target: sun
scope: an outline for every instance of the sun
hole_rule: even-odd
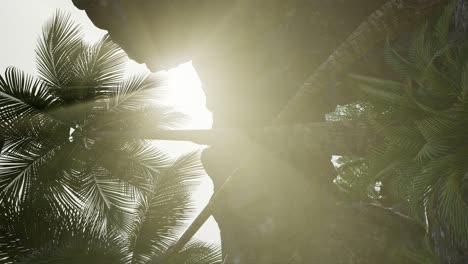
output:
[[[167,99],[168,103],[177,107],[175,108],[190,116],[191,120],[187,125],[187,129],[208,129],[212,127],[212,116],[206,107],[206,98],[202,89],[202,85],[197,73],[193,67],[191,62],[188,62],[168,71],[169,83],[169,88],[170,90]]]
[[[210,129],[212,126],[212,115],[206,107],[206,99],[202,88],[202,84],[191,62],[187,62],[167,71],[152,74],[162,74],[167,80],[167,87],[165,87],[161,102],[166,105],[173,107],[176,110],[185,114],[189,119],[188,123],[184,123],[182,129]],[[129,75],[139,72],[144,72],[148,70],[144,64],[139,64],[132,60],[129,60],[126,67],[126,74]],[[161,97],[160,93],[157,97]]]

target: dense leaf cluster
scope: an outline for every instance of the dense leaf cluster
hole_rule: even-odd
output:
[[[396,209],[414,218],[427,228],[435,247],[436,252],[445,259],[459,263],[455,256],[461,256],[468,245],[467,174],[468,138],[468,46],[466,42],[452,38],[453,14],[453,5],[449,5],[432,27],[427,23],[416,33],[411,45],[405,53],[396,51],[388,42],[385,51],[385,58],[389,65],[397,74],[399,80],[386,80],[361,76],[351,76],[363,96],[360,103],[340,108],[332,117],[358,120],[367,122],[384,141],[377,144],[368,159],[342,158],[337,183],[352,196],[361,200],[371,200]]]
[[[157,95],[162,82],[146,73],[124,78],[125,65],[127,58],[124,52],[106,36],[94,44],[84,43],[81,28],[71,21],[69,16],[58,12],[45,27],[36,49],[39,78],[32,77],[15,68],[9,68],[0,79],[0,128],[5,141],[0,157],[0,256],[0,263],[152,263],[176,241],[194,208],[188,192],[203,175],[198,151],[190,152],[176,159],[161,151],[154,142],[123,137],[96,137],[96,132],[152,129],[174,127],[183,119],[182,115],[158,102]],[[193,242],[173,257],[173,263],[218,263],[220,250],[203,243]]]

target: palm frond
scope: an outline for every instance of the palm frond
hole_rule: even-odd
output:
[[[4,96],[9,96],[23,102],[36,110],[41,111],[46,110],[58,102],[58,98],[49,90],[49,87],[42,82],[14,67],[8,67],[5,72],[5,80],[0,76],[0,90]]]
[[[109,110],[94,116],[92,125],[97,129],[114,130],[139,130],[162,129],[173,129],[181,126],[189,118],[183,113],[176,111],[172,106],[162,105],[157,93],[163,85],[164,80],[146,73],[132,76],[123,81],[116,89],[111,89],[110,96]]]
[[[412,63],[405,58],[403,57],[396,51],[392,48],[389,40],[387,39],[386,45],[384,51],[384,58],[387,63],[391,68],[391,69],[404,79],[408,77],[409,76],[417,76],[418,74],[417,70]]]
[[[40,77],[53,88],[62,88],[67,86],[72,81],[74,65],[75,60],[79,53],[82,42],[83,34],[80,27],[72,21],[70,15],[58,10],[51,20],[49,20],[43,30],[43,33],[37,44],[36,53],[36,62]]]
[[[180,251],[167,259],[165,263],[170,264],[222,264],[222,259],[221,250],[219,246],[213,245],[206,243],[198,241],[191,241]]]
[[[453,18],[452,18],[455,8],[455,1],[450,1],[450,3],[445,7],[443,12],[442,13],[439,17],[435,26],[434,27],[434,34],[437,41],[440,47],[446,46],[449,38],[450,28],[453,23]]]
[[[55,122],[41,111],[52,107],[58,103],[58,99],[49,91],[46,85],[30,76],[12,67],[6,69],[5,78],[0,76],[0,127],[5,135],[25,135],[38,132],[42,128]]]
[[[161,171],[171,165],[171,158],[159,149],[150,141],[138,140],[131,140],[127,142],[114,142],[110,139],[105,141],[101,144],[97,144],[95,152],[98,154],[97,161],[116,178],[129,183],[134,186],[144,191],[148,191],[153,188],[154,178],[161,173]]]
[[[122,263],[126,252],[124,246],[118,237],[114,237],[98,238],[90,236],[90,234],[82,231],[76,234],[70,235],[66,238],[62,239],[59,243],[50,244],[36,250],[27,255],[17,259],[15,263],[28,264],[37,264],[54,263],[58,264],[65,263],[77,264],[88,263],[101,263],[105,264]]]
[[[127,186],[128,184],[112,176],[109,171],[99,167],[93,167],[89,173],[81,177],[80,186],[80,197],[83,202],[84,217],[88,223],[93,223],[93,232],[100,236],[106,235],[109,232],[117,232],[120,230],[124,232],[129,232],[129,225],[128,220],[136,210],[138,200],[133,190]]]
[[[133,259],[134,263],[139,263],[143,260],[150,260],[156,256],[160,256],[164,252],[175,242],[181,233],[186,221],[190,218],[190,213],[194,213],[194,206],[191,200],[189,191],[198,181],[203,172],[199,157],[200,153],[198,150],[187,154],[176,160],[170,168],[162,172],[157,178],[155,182],[153,192],[140,206],[140,215],[134,235],[133,243],[134,253]]]
[[[382,182],[385,192],[389,192],[388,187],[393,188],[403,197],[396,199],[404,202],[409,214],[421,223],[429,224],[428,228],[443,233],[435,235],[433,239],[442,239],[436,242],[445,249],[452,248],[463,251],[468,245],[468,229],[465,180],[468,169],[466,162],[468,142],[466,137],[468,105],[466,98],[468,45],[453,43],[448,38],[453,19],[452,13],[454,6],[452,2],[445,10],[432,29],[428,22],[417,32],[408,53],[404,56],[397,52],[387,43],[384,56],[387,62],[400,77],[397,83],[365,77],[353,76],[355,82],[365,94],[364,99],[373,106],[368,108],[367,121],[384,140],[378,143],[369,156],[369,173]],[[352,184],[360,176],[349,174],[350,179],[346,180],[345,184]]]
[[[75,62],[74,69],[75,78],[79,81],[79,87],[71,87],[71,89],[82,90],[87,90],[93,92],[100,90],[101,91],[105,91],[114,88],[122,82],[126,63],[128,59],[126,55],[120,47],[111,41],[109,36],[105,35],[98,43],[84,46]]]
[[[468,228],[468,206],[462,194],[462,187],[463,189],[462,179],[465,173],[464,171],[457,171],[452,169],[445,178],[445,182],[441,184],[440,188],[437,192],[439,196],[437,200],[441,204],[438,207],[438,212],[440,215],[441,220],[445,220],[445,227],[448,232],[450,232],[450,237],[455,243],[453,244],[463,245],[467,246]]]
[[[371,96],[377,99],[391,104],[395,104],[402,107],[409,108],[413,108],[415,107],[411,100],[403,95],[393,92],[389,91],[385,91],[376,87],[371,86],[363,84],[359,85],[361,92],[365,93],[369,96]]]
[[[13,68],[6,69],[5,77],[0,77],[0,130],[4,146],[0,154],[0,203],[3,209],[0,215],[0,262],[26,263],[149,263],[164,252],[176,241],[194,209],[189,191],[204,174],[198,151],[188,153],[175,160],[160,150],[153,142],[125,137],[94,138],[90,134],[100,130],[151,129],[174,128],[184,121],[184,116],[161,103],[159,95],[163,81],[154,75],[142,74],[123,80],[124,64],[127,58],[124,52],[106,36],[94,45],[83,43],[80,27],[70,20],[70,16],[58,11],[44,28],[44,32],[37,45],[36,57],[40,80],[35,79]],[[186,263],[219,263],[219,249],[200,243],[194,243],[179,253],[178,259]]]
[[[4,196],[15,197],[19,205],[27,196],[33,181],[37,180],[37,172],[40,168],[42,166],[53,159],[60,148],[60,146],[55,146],[50,148],[44,149],[39,153],[21,153],[15,152],[8,155],[4,155],[0,157],[0,193]]]
[[[20,236],[18,236],[13,232],[6,226],[0,226],[0,263],[16,263],[17,260],[31,252],[31,249],[27,247],[23,244]]]

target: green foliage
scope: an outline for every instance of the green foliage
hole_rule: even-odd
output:
[[[106,36],[93,45],[83,42],[80,27],[71,21],[69,16],[58,12],[46,26],[37,46],[37,62],[40,78],[36,79],[14,68],[7,69],[5,75],[0,77],[0,129],[5,139],[5,145],[0,154],[0,202],[2,209],[0,216],[0,263],[150,263],[171,246],[180,235],[194,207],[188,193],[203,175],[198,151],[190,152],[174,160],[158,149],[154,142],[127,137],[96,137],[96,132],[134,130],[175,127],[183,120],[183,116],[168,107],[157,104],[150,94],[156,92],[161,81],[150,77],[145,73],[124,79],[126,54]],[[174,257],[182,263],[219,263],[219,249],[200,243],[193,243]]]
[[[394,197],[388,205],[401,206],[402,210],[423,224],[429,223],[429,230],[442,229],[450,244],[459,247],[468,247],[468,210],[466,196],[468,165],[466,161],[468,154],[468,99],[467,95],[468,65],[468,47],[466,43],[455,43],[450,41],[449,33],[452,23],[453,5],[449,5],[432,28],[427,23],[416,33],[410,49],[403,55],[395,51],[388,42],[385,51],[385,58],[390,66],[401,77],[399,81],[383,80],[360,76],[352,76],[370,107],[363,109],[365,119],[384,140],[375,147],[369,158],[369,174],[374,178],[369,181],[369,185],[382,182],[381,198]]]
[[[368,172],[369,168],[367,159],[362,158],[340,157],[336,162],[336,167],[338,175],[334,182],[340,188],[347,200],[354,201],[373,202],[379,199],[379,184],[375,180]]]

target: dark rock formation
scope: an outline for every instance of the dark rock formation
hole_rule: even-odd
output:
[[[166,69],[191,59],[202,80],[209,108],[214,112],[214,127],[247,127],[268,125],[300,85],[356,27],[365,17],[382,4],[384,0],[287,0],[231,1],[197,0],[73,0],[76,6],[85,10],[96,26],[108,30],[111,38],[125,49],[131,58],[147,64],[152,70]],[[419,250],[424,232],[422,227],[391,211],[377,206],[341,204],[330,189],[332,169],[328,157],[318,153],[293,153],[288,163],[264,149],[230,142],[225,142],[208,150],[204,156],[204,164],[217,189],[248,153],[250,160],[239,171],[232,188],[227,190],[214,215],[220,226],[226,264],[281,263],[406,263],[398,249]],[[324,120],[324,114],[333,110],[337,104],[350,101],[353,95],[337,79],[329,84],[328,90],[310,102],[310,110],[289,121],[294,122]],[[377,50],[375,58],[371,55],[356,65],[353,71],[380,74],[381,57]]]
[[[382,4],[384,0],[334,1],[300,0],[290,1],[230,1],[194,0],[172,1],[153,1],[149,0],[129,1],[105,0],[95,1],[73,0],[79,8],[84,8],[96,26],[108,30],[113,40],[123,47],[132,58],[140,62],[145,62],[152,70],[167,69],[191,59],[202,80],[210,109],[214,112],[215,126],[236,126],[269,124],[302,82],[347,36],[365,17]],[[340,88],[337,83],[331,83],[330,88],[335,90],[312,102],[313,110],[292,121],[303,120],[313,121],[323,120],[323,114],[333,110],[337,103],[349,100],[348,93]]]

